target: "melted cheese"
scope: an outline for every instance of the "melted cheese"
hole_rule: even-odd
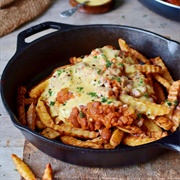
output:
[[[152,89],[149,85],[145,83],[145,78],[132,64],[132,58],[123,58],[119,56],[120,50],[115,50],[110,46],[105,46],[102,48],[98,48],[92,51],[90,55],[84,57],[81,62],[74,64],[76,65],[69,66],[65,69],[60,68],[56,70],[53,74],[49,79],[49,83],[44,92],[42,93],[41,97],[46,103],[49,107],[52,116],[58,116],[63,121],[69,117],[73,107],[77,107],[80,109],[81,106],[86,106],[89,102],[98,101],[107,104],[118,106],[123,103],[114,96],[112,96],[110,92],[115,91],[116,87],[112,88],[110,83],[112,79],[116,79],[123,87],[125,91],[129,92],[134,88],[140,90],[138,91],[143,91],[143,87],[147,87],[146,93],[152,93]],[[67,88],[69,92],[73,94],[73,98],[71,98],[62,104],[56,104],[57,100],[58,92],[63,88]],[[126,86],[129,84],[131,88],[129,90]]]
[[[110,0],[90,0],[88,3],[89,6],[98,6],[104,4],[108,2],[110,2]],[[75,0],[79,3],[82,3],[86,1],[84,0]]]

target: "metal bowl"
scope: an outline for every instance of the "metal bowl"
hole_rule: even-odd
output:
[[[141,3],[146,7],[152,11],[160,15],[172,20],[180,22],[180,6],[174,5],[170,3],[168,3],[162,0],[137,0]]]

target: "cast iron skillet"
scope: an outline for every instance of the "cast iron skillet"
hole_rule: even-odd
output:
[[[180,22],[180,6],[174,5],[170,3],[168,3],[162,0],[137,0],[141,3],[146,7],[152,11],[160,15],[172,20]]]
[[[120,37],[124,39],[133,47],[144,54],[148,57],[154,57],[160,55],[165,61],[175,80],[176,79],[180,79],[180,65],[179,63],[180,59],[179,54],[180,48],[180,44],[153,33],[139,29],[125,26],[113,25],[92,25],[78,26],[63,24],[52,22],[46,22],[30,28],[29,28],[18,35],[17,46],[17,50],[15,54],[8,63],[3,72],[1,82],[1,94],[3,103],[6,109],[9,114],[13,124],[22,132],[26,139],[43,152],[57,159],[73,164],[92,167],[113,167],[124,166],[146,162],[157,157],[168,150],[168,149],[178,151],[180,152],[180,129],[164,138],[155,142],[135,147],[120,146],[113,150],[100,150],[80,148],[67,145],[60,142],[48,139],[20,124],[17,117],[16,102],[16,93],[18,85],[25,85],[29,88],[50,74],[55,67],[69,63],[69,57],[89,54],[92,49],[110,44],[118,48],[117,40]],[[46,35],[30,43],[26,43],[25,40],[29,36],[50,28],[58,30],[56,32]]]

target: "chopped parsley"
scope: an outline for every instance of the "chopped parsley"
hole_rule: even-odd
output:
[[[52,96],[52,90],[50,89],[48,90],[49,96]]]
[[[123,63],[119,63],[119,66],[124,67],[124,64]]]
[[[97,57],[98,56],[94,56],[95,60]]]
[[[172,104],[170,101],[166,100],[165,101],[168,106],[171,106]]]
[[[101,102],[104,103],[108,101],[109,100],[105,97],[102,97]]]
[[[120,77],[118,77],[115,79],[119,82],[121,82],[121,81]]]
[[[106,67],[108,67],[106,68],[111,67],[112,63],[111,61],[107,60],[106,61]]]
[[[55,103],[56,102],[50,101],[50,106],[53,106]]]
[[[78,87],[76,88],[78,92],[81,92],[83,89],[83,87]]]
[[[97,72],[97,74],[100,74],[101,72],[100,68]]]
[[[64,70],[58,69],[57,72],[58,76],[62,75],[60,74],[66,71]]]
[[[137,115],[138,119],[141,119],[142,115],[143,114],[139,113]]]
[[[91,96],[92,97],[98,97],[98,95],[94,92],[88,92],[87,94]]]
[[[79,113],[80,118],[84,118],[86,116],[81,110]]]
[[[146,93],[145,95],[144,93],[144,97],[148,98],[149,96],[150,95]]]

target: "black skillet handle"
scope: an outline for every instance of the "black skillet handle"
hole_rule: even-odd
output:
[[[158,141],[156,141],[156,144],[161,147],[164,148],[172,150],[179,152],[180,152],[180,129],[177,130],[173,133],[162,139]]]
[[[59,31],[63,31],[68,29],[71,28],[76,27],[73,25],[64,24],[55,22],[48,21],[50,22],[45,22],[34,26],[27,29],[23,31],[18,35],[17,44],[17,49],[16,53],[18,53],[25,49],[27,47],[32,43],[26,42],[26,38],[49,29],[53,29]],[[48,34],[45,35],[40,37],[36,40],[41,39],[47,35],[50,35]]]

